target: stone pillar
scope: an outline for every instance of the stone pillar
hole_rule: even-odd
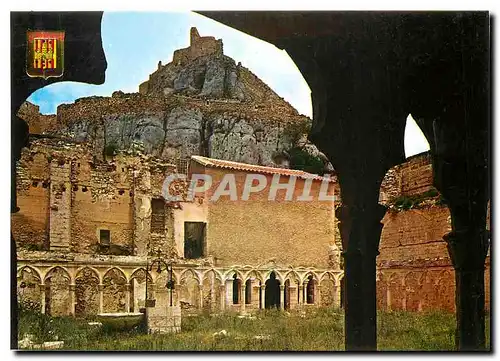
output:
[[[125,287],[125,308],[127,313],[130,312],[130,284],[127,284]]]
[[[174,302],[173,302],[175,306],[179,306],[180,308],[180,293],[181,285],[180,283],[176,283],[174,287],[175,291],[173,295],[174,299]]]
[[[103,313],[104,311],[103,294],[104,289],[104,285],[103,284],[99,284],[98,286],[99,296],[99,313]]]
[[[41,284],[40,286],[39,284],[41,299],[41,313],[44,314],[45,314],[46,308],[46,288],[45,284]]]
[[[333,286],[332,293],[332,305],[335,309],[339,309],[340,307],[340,294],[339,289],[340,291],[340,286],[336,284]]]
[[[361,205],[350,206],[345,203],[337,211],[337,216],[340,222],[339,226],[344,245],[345,273],[345,294],[346,298],[345,317],[345,350],[376,350],[377,342],[376,312],[377,308],[376,299],[376,258],[383,224],[380,222],[387,210],[376,202],[368,203]]]
[[[444,237],[448,244],[448,249],[455,271],[456,292],[455,297],[457,322],[456,341],[457,350],[481,350],[485,349],[485,298],[484,275],[485,261],[489,244],[485,230],[477,231],[473,232],[451,232]]]
[[[304,302],[304,286],[301,284],[299,284],[298,289],[299,294],[298,299],[298,305],[301,306]]]
[[[204,306],[204,302],[203,287],[201,283],[199,286],[199,299],[200,305],[199,309],[202,310]]]
[[[145,292],[148,293],[150,292],[151,294],[152,299],[155,299],[156,295],[156,284],[151,282],[148,286],[148,290]],[[146,294],[146,300],[148,295]]]
[[[225,303],[226,291],[225,283],[224,283],[220,285],[220,291],[219,289],[220,295],[220,306],[221,312],[224,311],[225,307]]]
[[[314,303],[319,307],[321,306],[321,286],[318,282],[316,285],[316,298]]]
[[[391,296],[390,285],[391,284],[387,283],[387,289],[386,293],[387,297],[387,310],[390,311],[391,311]]]
[[[285,307],[283,306],[285,305],[284,300],[284,293],[285,287],[284,285],[280,285],[280,309],[283,310],[284,310]]]
[[[260,309],[265,309],[265,301],[266,285],[264,284],[260,286],[261,290]]]
[[[220,312],[224,311],[225,307],[225,303],[226,291],[224,283],[219,286],[220,310],[222,311]]]
[[[246,284],[242,283],[240,289],[240,310],[241,312],[245,312],[246,304],[245,305],[246,293]]]
[[[70,297],[70,311],[69,309],[70,315],[74,316],[75,314],[76,296],[76,286],[75,284],[71,284],[69,285]]]
[[[50,212],[49,219],[50,223],[49,233],[50,251],[69,251],[70,245],[71,215],[71,196],[72,192],[71,181],[71,162],[64,159],[54,159],[50,164],[50,177],[51,181],[50,188]]]

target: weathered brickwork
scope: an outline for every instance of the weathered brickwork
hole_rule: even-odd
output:
[[[40,114],[39,110],[39,106],[33,104],[29,102],[25,102],[20,108],[17,114],[17,116],[26,121],[29,127],[30,134],[34,134],[38,135],[43,134],[50,133],[58,129],[57,119],[55,115],[44,115]]]
[[[437,309],[443,309],[451,312],[455,311],[455,275],[443,236],[451,231],[451,219],[449,209],[440,202],[440,195],[432,196],[409,209],[398,209],[393,203],[401,198],[419,195],[434,189],[432,185],[432,167],[429,154],[425,153],[410,158],[407,162],[391,169],[382,186],[381,199],[390,207],[382,221],[384,225],[379,248],[380,254],[377,259],[378,271],[377,295],[378,307],[382,309],[419,311]],[[489,309],[490,299],[490,265],[488,256],[485,273],[486,308]]]
[[[210,193],[198,195],[191,201],[187,199],[189,181],[178,181],[169,188],[184,197],[178,202],[165,202],[162,193],[163,182],[167,176],[176,173],[176,166],[138,152],[124,152],[98,160],[89,145],[54,139],[37,139],[23,154],[18,166],[19,181],[18,186],[19,204],[26,207],[12,217],[12,231],[18,243],[19,289],[20,299],[34,303],[34,307],[50,314],[82,316],[103,313],[138,312],[146,306],[146,297],[156,300],[156,307],[168,309],[172,293],[172,304],[188,313],[204,309],[220,312],[224,310],[250,310],[272,306],[294,308],[303,305],[339,305],[341,271],[339,267],[340,251],[335,245],[332,201],[299,202],[294,199],[302,194],[305,180],[298,177],[292,201],[284,201],[284,192],[278,190],[276,203],[267,200],[268,187],[260,194],[252,195],[245,204],[222,199],[217,202],[209,202]],[[184,222],[202,222],[207,224],[206,249],[200,258],[187,259],[184,246]],[[214,169],[192,162],[190,174],[198,172],[213,175],[215,187],[225,174],[235,174],[239,188],[248,172]],[[165,261],[174,261],[173,281],[176,289],[171,291],[166,288],[168,279],[166,271],[159,273],[155,267],[146,273],[147,266],[156,258],[158,250]],[[161,212],[163,229],[152,229],[153,202],[158,212],[158,200],[163,206]],[[311,184],[310,197],[317,199],[321,182],[314,180]],[[267,298],[281,293],[281,303]],[[262,210],[275,214],[276,218],[263,217]],[[329,182],[327,194],[332,195],[335,183]],[[267,168],[276,173],[291,171],[285,169]],[[266,289],[270,277],[276,277],[275,281]],[[279,182],[288,182],[290,177],[284,175]],[[232,294],[238,281],[238,297]],[[267,182],[271,183],[271,175],[267,174]],[[313,250],[315,244],[321,251]],[[107,236],[103,240],[101,230]],[[248,222],[247,228],[240,225]]]
[[[275,200],[267,200],[273,176],[266,174],[267,186],[260,192],[251,194],[248,201],[240,200],[247,173],[234,171],[236,182],[238,200],[234,201],[225,196],[208,205],[207,251],[216,258],[216,264],[227,265],[231,263],[263,264],[272,260],[278,263],[290,265],[295,267],[312,265],[327,269],[331,247],[335,247],[334,216],[333,201],[317,201],[321,184],[321,181],[312,182],[310,195],[315,201],[285,201],[285,190],[278,191]],[[207,168],[204,174],[211,175],[213,184],[212,190],[218,187],[227,170]],[[294,200],[302,194],[305,180],[297,177],[292,198]],[[290,182],[290,177],[280,176],[280,183]],[[333,183],[328,194],[333,195]],[[208,193],[207,198],[213,195],[213,191]]]

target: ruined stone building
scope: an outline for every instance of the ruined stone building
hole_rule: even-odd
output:
[[[147,269],[159,249],[165,262],[173,262],[174,289],[173,301],[185,309],[246,310],[273,307],[292,309],[300,305],[327,305],[340,302],[340,253],[335,242],[333,201],[286,201],[286,190],[278,190],[276,200],[268,201],[269,184],[261,193],[252,194],[247,201],[236,202],[225,196],[211,202],[212,190],[187,200],[186,182],[171,183],[172,193],[182,197],[182,201],[166,202],[161,193],[165,177],[176,172],[175,166],[139,153],[121,154],[102,161],[95,160],[88,145],[72,143],[51,139],[38,139],[23,154],[18,167],[20,211],[12,217],[12,231],[18,243],[19,291],[20,298],[32,301],[43,311],[54,315],[68,314],[83,315],[114,312],[138,312],[144,305],[146,293],[160,305],[168,303],[167,274]],[[264,174],[268,179],[278,174],[280,183],[287,183],[290,177],[294,177],[296,197],[302,193],[308,174],[300,171],[243,164],[193,156],[190,171],[211,176],[215,185],[228,173],[235,177],[239,193],[247,173]],[[324,178],[312,176],[309,194],[317,196]],[[334,182],[328,181],[324,192],[334,195]]]
[[[162,262],[173,265],[172,301],[186,312],[204,309],[215,312],[223,310],[246,311],[272,307],[287,309],[320,306],[342,306],[342,279],[341,244],[334,209],[342,200],[335,177],[327,178],[288,168],[294,166],[293,151],[299,150],[322,165],[317,174],[332,173],[331,163],[305,138],[311,123],[248,70],[223,54],[222,41],[202,36],[193,28],[190,35],[190,46],[175,52],[171,63],[161,65],[139,88],[139,93],[127,94],[116,92],[110,97],[89,97],[76,100],[74,104],[61,104],[54,115],[41,115],[36,106],[26,102],[18,113],[30,126],[30,147],[24,149],[17,167],[17,189],[19,212],[12,215],[12,232],[17,244],[19,297],[41,311],[55,315],[72,314],[78,316],[115,312],[139,312],[150,298],[156,300],[155,307],[167,306],[171,295],[166,286],[168,274],[149,267],[160,252]],[[429,156],[423,153],[390,170],[382,184],[380,201],[390,207],[385,217],[378,259],[378,303],[380,309],[428,310],[433,309],[454,310],[454,274],[442,236],[450,230],[449,212],[432,186],[432,172]],[[192,197],[187,190],[193,173],[211,176],[212,187]],[[244,185],[249,174],[258,174],[266,178],[266,187],[242,200]],[[214,194],[227,175],[234,177],[237,198],[223,194],[214,201]],[[273,177],[279,177],[280,183],[295,182],[294,191],[290,196],[282,188],[273,201],[268,198]],[[181,173],[187,178],[174,180],[168,187],[180,200],[164,199],[164,179]],[[298,200],[308,186],[312,197],[310,201]],[[337,197],[336,201],[318,199],[323,192]]]
[[[377,260],[377,301],[379,309],[416,311],[437,310],[455,311],[455,274],[443,236],[451,231],[451,219],[449,210],[439,193],[432,185],[433,174],[430,154],[426,152],[408,158],[406,162],[391,169],[386,176],[381,188],[381,203],[390,207],[382,221],[384,225],[381,238]],[[485,304],[487,310],[490,306],[490,255],[486,259],[485,282]]]

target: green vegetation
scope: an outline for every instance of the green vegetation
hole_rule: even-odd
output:
[[[110,144],[106,145],[104,150],[105,156],[111,157],[116,155],[118,151],[118,145],[115,143],[108,143]]]
[[[321,159],[313,156],[306,151],[300,148],[296,147],[289,150],[288,153],[290,157],[290,168],[304,171],[309,173],[322,175],[324,173],[324,169],[325,165]]]
[[[340,351],[344,350],[344,329],[343,312],[323,307],[322,309],[310,309],[306,315],[297,312],[285,313],[274,310],[256,313],[253,318],[239,318],[237,314],[211,315],[206,314],[198,316],[183,317],[182,333],[170,335],[142,335],[140,327],[128,332],[119,332],[98,328],[88,325],[88,320],[77,320],[67,317],[51,317],[24,310],[20,312],[19,333],[21,339],[25,333],[32,333],[38,341],[51,341],[56,336],[65,342],[65,349],[76,350],[163,350],[220,351],[240,350],[257,351],[269,350],[284,351]],[[378,320],[378,340],[379,350],[454,350],[455,315],[447,313],[438,313],[380,312]],[[490,325],[488,316],[486,327],[488,346]],[[225,329],[228,334],[219,336],[213,334]]]
[[[403,195],[398,197],[392,201],[392,208],[396,210],[407,210],[422,207],[423,203],[433,199],[435,205],[444,205],[446,204],[444,199],[436,189],[433,188],[423,193],[410,196]]]

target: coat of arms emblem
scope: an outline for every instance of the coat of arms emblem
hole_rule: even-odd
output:
[[[27,31],[27,59],[26,70],[29,77],[41,77],[45,79],[52,77],[59,77],[63,75],[64,67],[64,31]]]

